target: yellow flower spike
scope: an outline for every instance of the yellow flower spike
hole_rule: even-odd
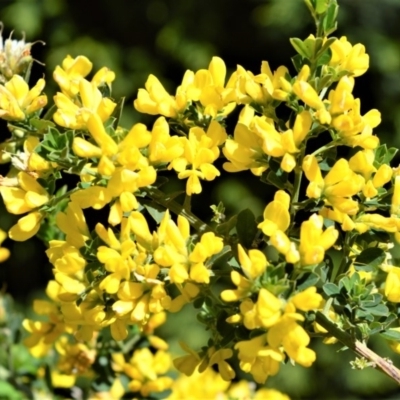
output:
[[[32,212],[18,220],[17,224],[14,225],[9,231],[9,237],[16,241],[24,241],[34,236],[38,232],[40,227],[40,223],[43,218],[42,214],[39,212]]]
[[[263,213],[264,221],[257,226],[262,230],[265,235],[270,236],[274,234],[278,230],[285,232],[288,228],[290,224],[290,214],[288,210],[290,202],[290,196],[282,190],[278,190],[274,196],[274,200],[267,205]]]

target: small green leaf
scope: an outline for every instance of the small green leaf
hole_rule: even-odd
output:
[[[400,341],[400,331],[394,330],[395,329],[390,329],[380,333],[380,336],[387,340],[396,341]]]
[[[300,291],[302,291],[312,286],[315,286],[320,279],[321,278],[317,275],[313,273],[312,273],[307,276],[307,278],[301,284],[297,285],[297,289]]]
[[[364,310],[372,315],[381,317],[382,316],[387,316],[389,312],[389,311],[388,307],[383,304],[379,304],[373,307],[365,307],[364,304],[362,308],[364,309]]]
[[[354,266],[357,271],[372,271],[377,268],[382,264],[385,259],[385,254],[384,250],[376,247],[368,248],[362,251],[355,259]]]
[[[303,42],[301,39],[297,38],[292,38],[291,37],[290,42],[298,54],[304,58],[308,59],[312,57],[314,46],[311,47],[309,43]]]
[[[157,224],[159,224],[163,218],[165,214],[165,209],[159,205],[154,203],[150,204],[144,204],[145,209],[146,209]]]
[[[216,228],[216,232],[221,235],[225,236],[229,235],[229,234],[236,225],[237,223],[237,215],[236,215],[232,217],[228,220],[228,221],[218,225]]]
[[[237,219],[236,227],[240,243],[247,248],[251,248],[253,241],[258,230],[254,215],[252,211],[248,209],[245,209],[238,214]]]
[[[327,0],[316,0],[315,10],[317,14],[322,14],[327,10],[328,4]]]
[[[322,21],[324,32],[326,36],[336,30],[337,25],[336,18],[337,20],[338,7],[336,3],[332,2],[328,7]]]
[[[339,294],[340,292],[339,287],[336,285],[332,283],[328,282],[322,288],[325,293],[329,296],[335,296]]]

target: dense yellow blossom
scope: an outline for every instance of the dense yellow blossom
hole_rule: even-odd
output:
[[[78,94],[80,81],[86,77],[91,72],[93,64],[87,57],[81,55],[73,58],[69,55],[62,61],[61,67],[57,65],[53,73],[53,77],[59,86],[63,94],[70,98],[72,98]],[[110,84],[115,78],[115,73],[105,67],[104,67],[95,74],[91,82],[98,86],[102,84]]]
[[[129,391],[138,392],[143,396],[147,397],[152,393],[162,392],[168,389],[172,386],[173,382],[172,378],[165,375],[171,365],[171,360],[169,354],[160,350],[154,354],[147,348],[143,348],[135,351],[130,359],[126,361],[122,353],[112,353],[113,362],[112,367],[115,372],[127,375],[130,380],[128,384]]]
[[[96,84],[83,79],[79,80],[79,98],[70,98],[63,93],[59,92],[54,96],[54,101],[57,107],[57,110],[53,116],[54,121],[60,126],[73,129],[86,129],[89,118],[93,115],[97,115],[101,120],[103,122],[107,120],[113,112],[116,105],[111,99],[103,97]]]
[[[352,171],[347,160],[342,158],[337,161],[325,177],[323,179],[316,157],[312,155],[308,155],[304,158],[303,165],[303,170],[307,178],[310,182],[307,188],[307,196],[311,198],[319,198],[324,197],[327,204],[340,211],[349,215],[355,215],[359,209],[358,202],[351,198],[363,189],[365,182],[364,178],[360,175]]]

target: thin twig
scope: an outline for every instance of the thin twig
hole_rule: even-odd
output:
[[[377,368],[400,385],[400,370],[389,360],[381,357],[374,352],[361,342],[353,339],[350,335],[342,330],[324,314],[320,312],[316,312],[316,322],[326,329],[330,334],[338,339],[342,343],[358,355],[368,360]]]

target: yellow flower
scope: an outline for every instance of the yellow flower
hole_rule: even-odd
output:
[[[300,243],[299,247],[300,257],[300,261],[302,265],[309,265],[318,264],[323,261],[325,253],[337,240],[339,233],[333,226],[328,227],[324,232],[323,229],[323,217],[315,214],[313,214],[309,219],[301,224],[300,235]]]
[[[71,98],[75,97],[79,92],[79,82],[89,74],[92,69],[93,64],[91,62],[87,57],[81,55],[74,58],[69,55],[62,61],[61,67],[57,65],[53,73],[53,77],[60,87],[62,93]],[[115,78],[115,73],[104,67],[95,74],[91,82],[98,86],[105,84],[110,84]]]
[[[155,75],[150,74],[145,84],[145,89],[139,89],[137,98],[134,102],[134,106],[137,111],[153,115],[159,114],[164,116],[173,118],[177,116],[179,111],[175,99],[170,95],[168,93]]]
[[[23,241],[27,240],[35,235],[39,230],[40,226],[43,216],[40,212],[32,212],[19,219],[17,223],[9,230],[9,237],[16,241]]]
[[[290,224],[290,216],[289,211],[290,201],[290,197],[285,191],[279,190],[275,193],[274,200],[267,205],[264,211],[263,218],[264,216],[264,221],[259,224],[258,228],[262,230],[265,235],[271,236],[278,230],[285,232],[288,228]]]
[[[288,96],[288,90],[284,91],[285,85],[282,81],[283,80],[287,82],[284,78],[288,71],[287,67],[280,66],[273,74],[267,61],[262,61],[260,74],[255,75],[249,71],[246,71],[242,66],[237,66],[237,70],[230,77],[226,85],[226,89],[224,93],[226,97],[241,104],[246,104],[254,102],[264,105],[269,102],[273,101],[274,99],[283,100]]]
[[[44,79],[39,79],[35,86],[31,89],[22,77],[18,75],[14,75],[11,79],[3,85],[0,85],[0,117],[9,121],[21,121],[26,119],[31,114],[45,107],[47,103],[47,99],[46,95],[40,95],[45,85]]]
[[[13,214],[22,214],[35,209],[43,205],[48,202],[49,196],[47,192],[37,181],[37,180],[27,173],[20,171],[17,176],[16,186],[0,186],[0,192],[2,195],[7,211]]]
[[[316,287],[312,286],[303,291],[298,293],[289,299],[296,308],[302,311],[308,311],[320,309],[323,303],[323,298],[317,291]]]
[[[174,359],[173,364],[176,369],[187,376],[191,376],[199,365],[201,361],[199,354],[193,350],[183,342],[179,342],[180,347],[189,354]]]
[[[244,277],[236,271],[231,271],[231,280],[238,288],[234,290],[225,290],[221,293],[221,297],[225,302],[237,301],[252,294],[253,288],[253,282],[263,274],[267,267],[268,263],[266,257],[261,251],[254,249],[250,250],[247,255],[240,243],[238,246],[238,255],[242,270],[246,276]]]
[[[127,387],[133,392],[139,392],[144,398],[148,398],[153,393],[162,392],[168,389],[172,386],[173,382],[172,378],[165,376],[171,365],[171,360],[169,354],[161,350],[157,351],[154,355],[148,348],[142,348],[135,351],[129,361],[130,362],[126,362],[122,353],[112,353],[113,362],[111,367],[117,372],[121,372],[127,375],[130,380]]]
[[[365,73],[369,66],[369,56],[365,52],[365,47],[361,44],[357,44],[353,46],[348,42],[346,37],[342,36],[341,38],[334,41],[330,47],[332,55],[328,65],[334,67],[337,73],[342,71],[346,71],[357,77]]]
[[[233,139],[227,139],[222,152],[227,159],[229,161],[223,164],[223,168],[229,172],[238,172],[250,169],[252,173],[258,176],[262,174],[268,167],[268,163],[263,150],[264,138],[256,131],[249,129],[248,125],[254,115],[254,111],[249,106],[245,106],[240,113],[239,120],[235,127]]]
[[[199,369],[199,372],[203,372],[204,368],[210,367],[217,364],[218,370],[221,375],[222,379],[226,381],[230,381],[235,378],[235,373],[233,369],[225,360],[232,357],[233,353],[232,349],[225,348],[227,349],[222,348],[217,350],[213,347],[208,349],[207,354],[208,362],[207,364],[203,363]]]
[[[305,64],[299,74],[296,80],[293,85],[293,91],[296,95],[301,100],[308,106],[312,108],[317,110],[325,108],[324,104],[318,95],[316,91],[307,81],[310,74],[310,70],[309,65]]]
[[[72,375],[75,377],[87,374],[90,370],[96,358],[96,350],[88,348],[84,343],[69,343],[67,337],[63,336],[55,344],[55,348],[59,355],[59,359],[57,363],[57,369],[63,374],[68,375]]]
[[[7,238],[7,234],[2,230],[0,228],[0,262],[4,262],[5,261],[9,258],[10,254],[10,252],[7,248],[1,247],[2,242]]]
[[[384,293],[388,300],[394,303],[400,303],[400,267],[390,266],[384,269],[388,272],[385,283]]]
[[[170,136],[168,123],[164,117],[159,117],[155,122],[151,133],[151,137],[148,149],[149,149],[149,160],[152,165],[156,165],[162,163],[169,163],[175,159],[181,157],[184,151],[185,142],[182,137],[174,136]]]
[[[60,87],[63,93],[69,97],[74,97],[79,91],[79,84],[80,80],[84,78],[89,74],[91,70],[93,65],[88,58],[84,56],[79,56],[73,59],[69,54],[62,62],[61,67],[57,65],[53,73],[53,77]]]
[[[285,355],[279,347],[274,348],[268,345],[267,339],[267,335],[263,334],[246,341],[240,341],[236,343],[235,347],[238,351],[238,357],[240,361],[240,367],[244,372],[251,373],[255,381],[260,384],[263,384],[269,376],[273,376],[277,374],[279,370],[280,364],[285,359]]]
[[[212,164],[218,157],[220,153],[218,146],[224,143],[227,137],[225,130],[217,121],[213,120],[208,128],[206,132],[199,127],[191,128],[188,137],[185,141],[184,153],[169,164],[168,169],[174,169],[178,174],[178,179],[188,179],[186,187],[186,191],[188,195],[197,194],[203,190],[199,179],[204,179],[208,181],[214,180],[216,176],[220,175],[219,170]]]
[[[279,346],[283,346],[284,350],[292,360],[305,367],[310,367],[316,358],[315,352],[307,347],[310,342],[310,338],[306,331],[300,325],[290,318],[282,318],[279,323],[270,328],[267,334],[268,342],[273,348],[278,348]]]
[[[323,179],[316,157],[312,155],[308,155],[304,158],[303,165],[303,170],[307,178],[310,182],[307,188],[307,196],[311,198],[316,198],[325,197],[327,204],[344,213],[351,215],[355,215],[358,211],[358,202],[351,197],[361,192],[365,182],[363,177],[357,174],[352,171],[347,160],[343,159],[339,159]]]
[[[379,111],[375,109],[368,111],[365,115],[361,115],[360,99],[354,99],[352,92],[354,85],[354,77],[343,76],[339,81],[335,89],[330,91],[328,96],[329,112],[332,118],[330,123],[333,128],[335,128],[343,144],[353,147],[359,146],[365,149],[375,149],[379,143],[379,139],[372,135],[372,130],[381,123],[381,117]]]
[[[225,392],[229,386],[229,382],[223,380],[221,376],[211,368],[207,368],[203,373],[195,372],[189,376],[183,375],[179,375],[177,379],[175,379],[171,388],[172,392],[165,400],[194,400],[217,399],[225,400]]]

